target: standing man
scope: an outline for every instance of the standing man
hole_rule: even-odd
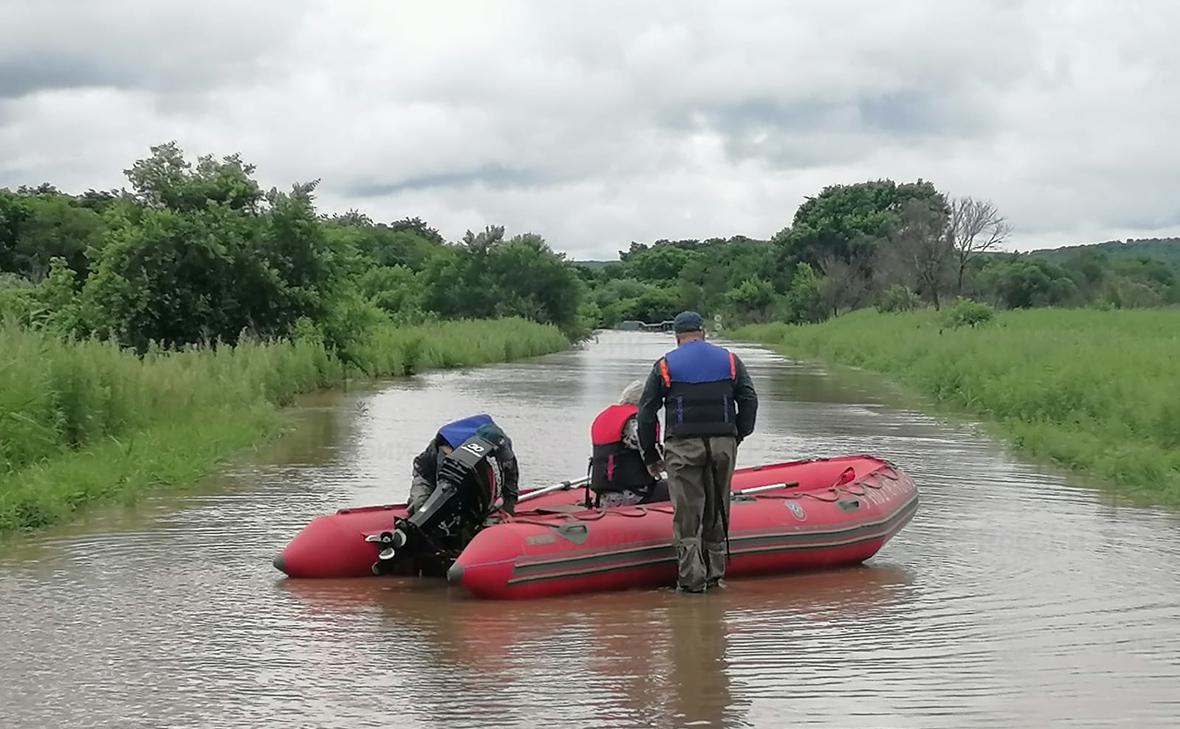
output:
[[[645,385],[638,412],[639,441],[645,464],[655,478],[667,467],[669,491],[674,510],[673,533],[678,565],[677,588],[689,592],[702,592],[721,583],[726,564],[731,481],[735,463],[737,445],[754,430],[758,398],[742,361],[733,353],[705,341],[702,316],[687,310],[677,315],[672,326],[678,346],[655,363]],[[656,449],[658,409],[664,406],[664,462]]]

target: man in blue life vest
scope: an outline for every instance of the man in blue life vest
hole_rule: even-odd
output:
[[[703,318],[697,312],[685,311],[676,316],[672,325],[678,346],[656,362],[646,381],[638,412],[639,443],[649,472],[656,477],[666,466],[670,497],[674,507],[673,534],[678,564],[677,588],[689,592],[702,592],[711,587],[721,586],[726,564],[731,480],[735,465],[737,445],[754,431],[758,397],[742,361],[730,351],[705,341]],[[663,459],[657,449],[657,414],[662,405],[664,412],[665,443]]]
[[[396,519],[393,531],[370,534],[365,540],[380,543],[379,560],[371,567],[375,575],[398,570],[396,563],[411,566],[414,574],[443,575],[479,530],[489,523],[499,499],[502,511],[513,514],[518,497],[518,466],[510,440],[488,415],[480,414],[452,422],[440,428],[425,450],[414,459],[412,481],[406,517]]]
[[[463,537],[468,540],[482,525],[498,498],[502,499],[501,509],[509,514],[513,514],[518,497],[519,468],[510,440],[489,415],[479,414],[444,425],[423,452],[414,459],[412,483],[407,507],[409,523],[424,533],[430,533],[439,526],[458,527]]]
[[[610,405],[598,414],[591,426],[592,455],[590,467],[590,487],[597,495],[596,506],[613,507],[668,500],[667,483],[651,475],[645,465],[639,445],[637,416],[639,403],[644,387],[643,380],[635,380],[624,388],[617,404]]]

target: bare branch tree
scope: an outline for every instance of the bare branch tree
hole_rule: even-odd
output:
[[[888,267],[899,273],[902,281],[911,281],[918,292],[928,297],[937,310],[941,304],[941,294],[949,288],[954,273],[955,251],[951,245],[947,229],[948,221],[944,210],[934,208],[928,202],[912,200],[905,203],[901,210],[900,222],[892,235],[885,255],[889,259]]]
[[[1011,230],[1006,220],[991,202],[978,200],[968,196],[951,200],[947,233],[957,258],[957,293],[962,293],[964,273],[970,260],[979,254],[1001,247],[1007,239]]]

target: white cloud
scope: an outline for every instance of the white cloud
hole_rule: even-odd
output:
[[[190,154],[242,152],[268,186],[321,177],[320,201],[325,210],[358,207],[378,219],[421,215],[452,238],[491,222],[540,233],[576,257],[607,256],[634,240],[742,234],[765,238],[787,224],[801,199],[828,184],[875,178],[929,179],[947,192],[991,198],[1009,215],[1020,247],[1175,232],[1180,224],[1180,150],[1170,142],[1180,119],[1180,53],[1168,34],[1180,18],[1180,7],[1167,3],[1062,3],[832,2],[824,3],[490,2],[413,4],[376,2],[160,3],[123,1],[112,3],[16,3],[0,14],[0,186],[52,181],[69,190],[121,185],[121,171],[155,143],[175,138]]]

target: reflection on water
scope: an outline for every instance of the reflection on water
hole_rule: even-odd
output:
[[[912,473],[923,491],[923,506],[912,523],[866,566],[822,573],[733,581],[726,592],[701,596],[643,591],[518,603],[476,602],[442,583],[405,580],[287,581],[270,567],[269,558],[313,516],[343,506],[402,499],[408,489],[410,462],[440,422],[479,410],[491,412],[515,440],[526,481],[543,484],[585,472],[589,421],[670,344],[667,335],[611,333],[586,349],[515,364],[425,376],[369,388],[309,396],[293,414],[293,433],[192,495],[157,498],[139,507],[104,510],[75,525],[6,545],[0,566],[0,726],[316,726],[477,727],[492,726],[719,727],[752,726],[1172,726],[1180,712],[1180,576],[1180,535],[1174,515],[1116,505],[1045,470],[1020,464],[964,426],[951,426],[891,405],[871,379],[839,377],[755,349],[740,347],[761,394],[759,431],[740,450],[741,464],[854,452],[882,454]]]

